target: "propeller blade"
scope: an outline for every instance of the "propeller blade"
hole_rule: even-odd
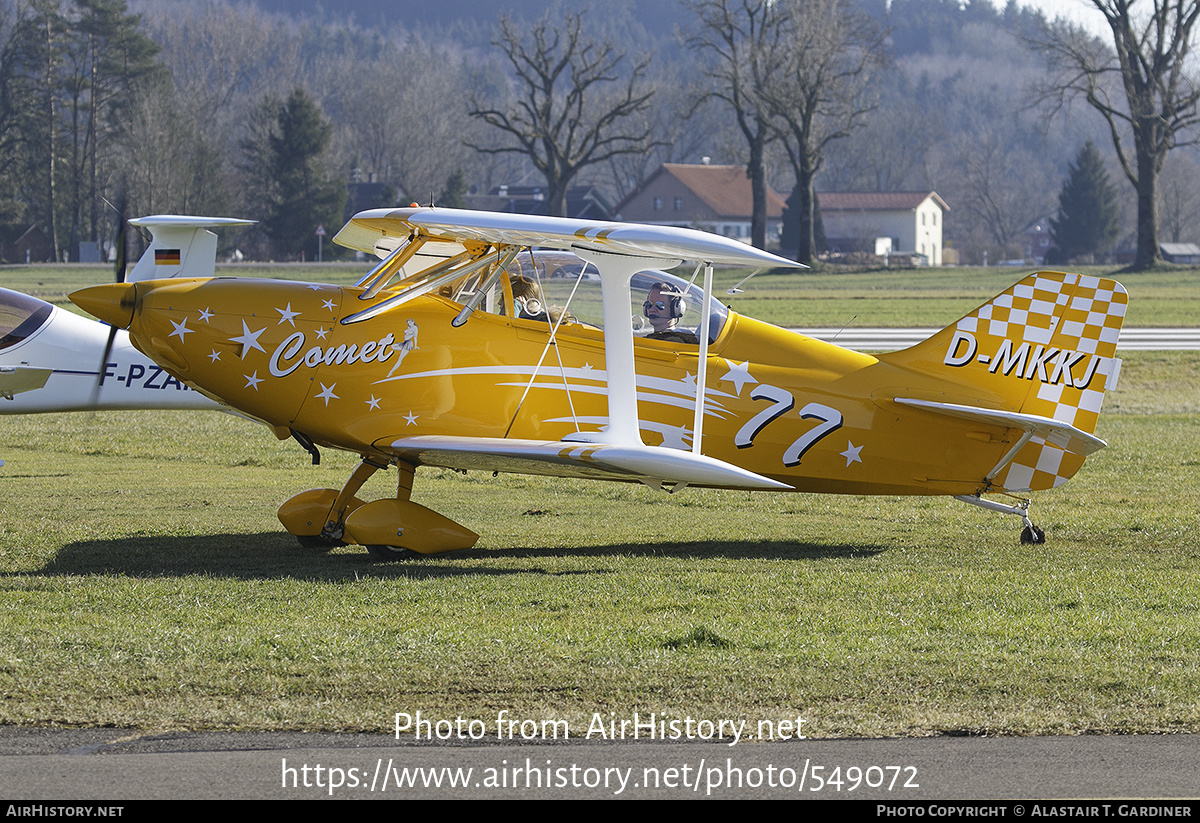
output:
[[[102,382],[113,347],[118,328],[110,324],[106,344],[104,348],[102,357],[100,361],[95,384],[94,384],[90,400],[88,405],[94,409],[98,402]]]
[[[116,224],[114,240],[115,251],[114,266],[115,283],[124,283],[126,279],[127,261],[127,223],[125,215],[126,205],[126,195],[124,186],[122,184],[114,207],[116,212]]]
[[[109,203],[116,213],[113,245],[115,250],[114,261],[114,281],[119,284],[125,283],[127,272],[127,222],[125,214],[127,201],[125,185],[123,181],[119,187],[115,203]],[[89,404],[93,409],[97,404],[108,362],[113,349],[118,328],[114,325],[109,324],[109,331],[98,369]]]

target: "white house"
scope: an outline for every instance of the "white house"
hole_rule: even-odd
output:
[[[817,195],[826,239],[830,251],[868,251],[873,253],[894,252],[915,253],[923,256],[929,265],[942,265],[944,215],[950,209],[935,191],[915,192],[822,192]]]

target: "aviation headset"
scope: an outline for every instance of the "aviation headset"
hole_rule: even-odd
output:
[[[665,307],[669,310],[671,319],[680,319],[684,316],[686,309],[683,293],[670,283],[660,281],[653,284],[648,291],[647,295],[657,289],[662,297]],[[651,302],[648,298],[644,303],[644,309],[650,306]]]

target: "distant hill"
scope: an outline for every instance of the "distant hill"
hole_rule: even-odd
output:
[[[572,12],[588,9],[593,17],[608,20],[620,28],[634,20],[653,41],[670,40],[683,13],[678,0],[606,0],[600,2],[537,0],[448,0],[438,3],[420,0],[306,0],[233,0],[235,5],[253,5],[271,13],[335,24],[351,22],[363,27],[387,30],[397,27],[432,33],[454,32],[469,39],[479,38],[484,45],[492,38],[495,22],[504,12],[519,20],[534,21],[552,8]]]

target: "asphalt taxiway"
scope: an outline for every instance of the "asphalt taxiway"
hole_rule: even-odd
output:
[[[156,733],[108,729],[49,729],[0,727],[0,796],[7,802],[85,801],[117,803],[142,799],[399,799],[702,798],[745,799],[786,798],[885,800],[897,803],[997,799],[1027,801],[1066,798],[1103,802],[1125,798],[1154,799],[1156,809],[1171,805],[1164,800],[1200,798],[1200,737],[1193,735],[1080,736],[1003,738],[952,737],[870,740],[797,740],[773,743],[565,742],[528,745],[482,741],[469,745],[419,744],[385,735],[250,732]]]

